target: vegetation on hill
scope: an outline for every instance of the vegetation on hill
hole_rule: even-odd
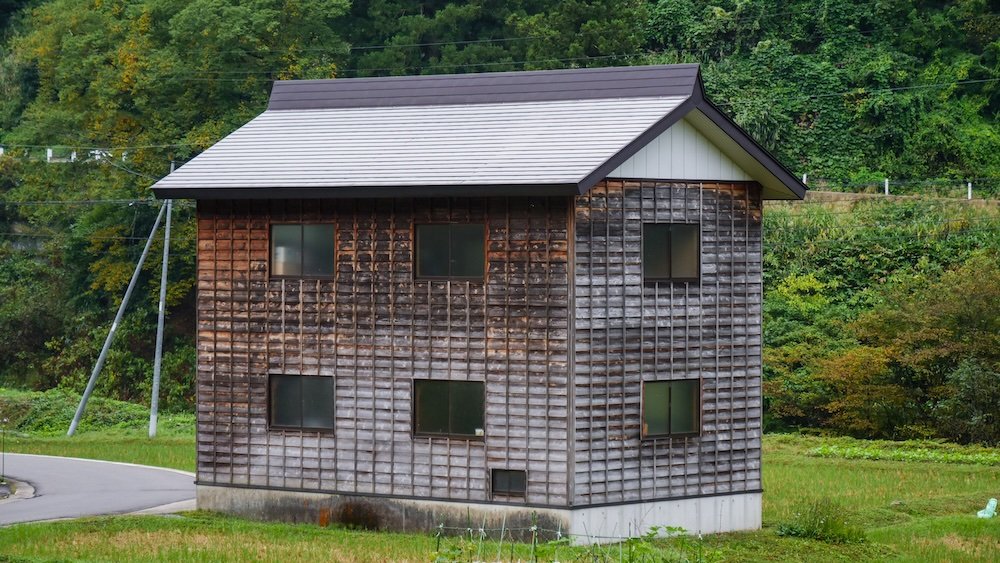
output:
[[[893,177],[909,192],[928,188],[927,181],[974,181],[979,195],[1000,192],[1000,16],[987,0],[890,2],[642,0],[415,2],[411,0],[0,0],[0,276],[0,385],[81,390],[154,217],[148,186],[175,162],[184,162],[264,109],[272,79],[513,70],[699,61],[711,98],[793,169],[836,186]],[[765,384],[769,428],[820,426],[851,434],[894,438],[944,436],[964,441],[996,442],[1000,429],[988,405],[1000,388],[996,342],[997,218],[991,208],[963,208],[930,202],[770,208],[766,216]],[[169,411],[190,410],[194,391],[194,207],[183,203],[176,208],[162,405]],[[107,363],[97,394],[135,401],[148,401],[159,261],[152,258]],[[47,146],[61,163],[46,163]]]
[[[965,442],[1000,443],[1000,412],[996,412],[1000,392],[1000,209],[931,200],[889,201],[867,200],[837,207],[807,203],[790,206],[772,205],[765,211],[764,385],[768,428],[823,427],[858,436],[899,439],[938,436]]]

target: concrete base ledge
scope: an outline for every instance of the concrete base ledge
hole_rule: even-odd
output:
[[[653,527],[680,527],[688,532],[701,534],[758,529],[761,525],[761,493],[749,493],[569,509],[541,508],[471,502],[467,503],[381,497],[355,496],[312,492],[197,485],[197,508],[237,515],[252,519],[318,524],[324,526],[335,524],[368,529],[423,533],[432,533],[441,525],[453,533],[463,533],[467,528],[508,529],[515,539],[530,539],[529,529],[534,523],[540,530],[540,540],[554,539],[556,529],[581,544],[614,542],[626,537],[645,534]],[[490,536],[499,536],[499,532],[488,532]]]

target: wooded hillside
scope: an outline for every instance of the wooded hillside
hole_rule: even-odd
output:
[[[818,0],[679,1],[539,0],[453,2],[389,0],[0,0],[0,309],[0,385],[81,388],[157,211],[147,187],[175,162],[181,164],[263,110],[272,79],[492,71],[685,62],[701,62],[709,96],[791,168],[834,188],[894,179],[894,190],[915,193],[973,180],[980,196],[1000,193],[1000,16],[988,0],[870,2]],[[996,355],[977,343],[996,318],[970,320],[960,301],[944,302],[948,288],[996,274],[997,222],[991,211],[957,210],[930,203],[862,206],[860,210],[767,213],[767,373],[771,423],[776,426],[822,425],[857,434],[903,436],[943,433],[939,417],[963,406],[956,389],[1000,378]],[[193,393],[193,207],[182,203],[175,214],[165,371],[167,408],[188,409]],[[111,356],[99,392],[134,401],[147,401],[159,262],[152,259]],[[896,402],[878,428],[857,421],[878,419],[847,398],[878,391]],[[897,323],[928,323],[919,343],[898,332]],[[984,440],[956,428],[948,435]],[[943,361],[922,346],[932,341]],[[926,314],[929,306],[940,307],[941,316]]]

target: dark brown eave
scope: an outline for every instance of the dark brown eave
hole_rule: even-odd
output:
[[[775,157],[705,97],[703,95],[696,107],[701,112],[746,150],[753,157],[759,162],[799,199],[803,199],[808,188]]]
[[[279,186],[244,188],[199,188],[195,187],[173,188],[161,188],[154,190],[154,195],[159,199],[332,199],[359,198],[422,198],[445,197],[478,197],[501,196],[530,197],[561,196],[576,195],[579,188],[578,184],[549,184],[525,185],[455,185],[433,186],[370,186],[348,187],[283,187]]]
[[[693,89],[688,98],[673,111],[623,148],[620,152],[588,174],[579,184],[579,195],[585,193],[663,132],[682,119],[692,111],[699,110],[778,180],[786,188],[799,199],[803,199],[807,190],[806,186],[779,161],[736,123],[715,106],[705,95],[704,88],[699,68]]]

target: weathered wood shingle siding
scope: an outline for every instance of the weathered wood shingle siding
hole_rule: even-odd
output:
[[[527,469],[527,504],[564,505],[568,502],[568,238],[569,198],[467,198],[434,200],[379,199],[375,200],[199,201],[198,321],[198,480],[200,484],[250,486],[457,500],[488,500],[490,468]],[[486,436],[482,440],[412,437],[412,382],[414,378],[486,380]],[[414,281],[413,276],[413,224],[438,221],[483,222],[487,229],[487,281]],[[268,279],[269,227],[272,222],[334,222],[337,234],[336,277],[331,280]],[[267,382],[269,373],[328,375],[335,377],[335,431],[331,432],[272,430],[267,425]]]
[[[606,180],[575,201],[575,491],[573,502],[576,506],[760,490],[761,378],[761,189],[756,183],[707,183]],[[702,272],[699,283],[643,282],[641,260],[641,238],[643,222],[701,222]],[[641,382],[702,377],[702,432],[701,437],[641,440]]]

